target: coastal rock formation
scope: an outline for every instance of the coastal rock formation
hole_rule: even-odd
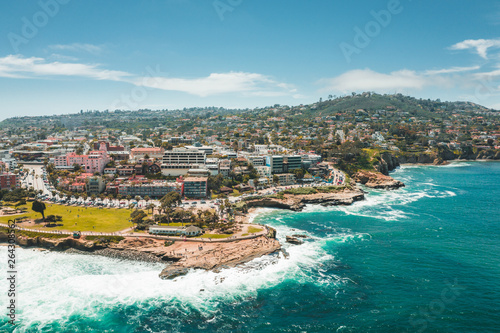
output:
[[[277,252],[281,250],[281,244],[276,240],[267,238],[262,236],[257,238],[225,243],[206,243],[197,248],[189,248],[184,251],[180,250],[181,259],[177,262],[167,266],[160,274],[160,278],[165,279],[172,279],[187,274],[190,269],[200,269],[217,271],[224,268],[234,267],[252,260],[259,257]],[[177,253],[180,248],[173,246],[171,249],[173,253]]]
[[[400,164],[399,159],[395,156],[388,152],[383,152],[382,154],[381,152],[379,164],[376,165],[376,169],[380,172],[385,175],[389,175],[389,172],[395,170]]]
[[[300,211],[304,208],[306,204],[320,204],[325,206],[336,205],[350,205],[356,201],[364,200],[364,193],[356,188],[354,189],[345,189],[341,191],[333,193],[319,193],[302,195],[284,194],[282,198],[276,197],[264,197],[247,201],[246,203],[248,207],[261,207],[274,208],[287,209],[295,211]]]
[[[74,239],[70,236],[63,238],[53,238],[40,236],[32,237],[21,235],[17,237],[17,245],[24,247],[30,247],[43,248],[54,251],[64,251],[68,253],[91,254],[96,254],[119,259],[153,262],[172,262],[160,274],[160,278],[171,279],[184,275],[191,269],[217,270],[227,267],[233,267],[262,256],[274,253],[281,250],[281,245],[277,240],[268,236],[275,236],[275,229],[268,228],[270,234],[250,239],[220,241],[222,242],[196,242],[178,241],[166,246],[165,240],[146,237],[128,237],[118,242],[99,243],[95,241],[86,240],[84,235],[81,239]],[[6,233],[0,233],[0,242],[7,242],[8,238]]]
[[[286,236],[286,242],[292,244],[296,245],[300,245],[304,243],[303,241],[298,239],[298,238],[290,236]]]
[[[358,172],[353,176],[353,180],[362,184],[370,188],[379,189],[396,189],[405,186],[404,183],[389,176],[384,175],[379,172],[367,171],[363,170]]]
[[[500,160],[500,150],[496,149],[478,149],[471,146],[463,146],[459,151],[451,151],[447,146],[439,146],[435,149],[427,152],[419,152],[415,153],[403,152],[398,153],[396,157],[401,164],[431,164],[438,165],[447,164],[447,161],[458,160]],[[383,170],[378,170],[383,173]]]

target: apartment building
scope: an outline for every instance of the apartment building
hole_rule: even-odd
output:
[[[87,155],[78,155],[74,152],[72,152],[62,156],[58,156],[54,157],[54,164],[56,168],[67,168],[77,164],[81,166],[85,172],[89,173],[93,173],[97,172],[101,173],[104,171],[105,165],[109,162],[109,158],[108,154],[104,151],[92,151]]]
[[[99,177],[95,176],[97,177],[89,177],[86,184],[86,190],[88,195],[98,195],[104,191],[105,187],[105,183],[102,178],[103,177]]]
[[[129,195],[133,197],[138,196],[143,197],[148,196],[153,199],[157,199],[161,198],[167,194],[171,192],[176,192],[182,195],[182,184],[177,182],[172,182],[157,180],[159,181],[145,182],[140,183],[134,182],[129,182],[118,185],[118,193],[123,196],[127,196]]]
[[[196,169],[205,168],[206,160],[206,153],[193,149],[179,148],[175,148],[170,151],[165,151],[162,162],[161,169],[163,175],[168,176],[180,176],[188,173],[189,169]]]
[[[20,179],[17,174],[9,173],[1,173],[0,176],[0,190],[7,189],[12,189],[19,188],[20,186]]]
[[[183,193],[185,197],[190,198],[206,198],[208,192],[207,181],[207,177],[186,177],[183,182]]]

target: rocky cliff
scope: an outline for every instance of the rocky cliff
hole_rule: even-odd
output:
[[[400,162],[398,158],[389,152],[382,152],[380,156],[380,160],[378,164],[376,165],[376,169],[380,172],[385,175],[389,175],[389,172],[394,170],[395,169],[399,166],[400,166]]]
[[[363,170],[358,172],[353,176],[353,180],[362,184],[370,188],[381,189],[396,189],[405,186],[402,182],[391,177],[383,174],[379,172],[367,171]]]
[[[261,207],[274,208],[287,209],[295,211],[300,211],[304,208],[306,204],[320,204],[325,206],[336,205],[350,205],[356,201],[364,200],[364,193],[358,189],[346,189],[341,191],[333,193],[319,193],[303,195],[284,194],[282,198],[276,197],[264,197],[252,200],[246,201],[247,207]]]
[[[445,146],[439,146],[437,149],[430,152],[420,152],[416,153],[402,152],[397,153],[396,157],[401,164],[434,164],[436,165],[445,164],[449,161],[456,160],[474,160],[478,159],[495,160],[500,160],[500,150],[488,149],[479,150],[470,146],[463,147],[460,152],[454,152]]]
[[[182,258],[178,261],[164,268],[160,274],[160,278],[165,279],[173,279],[186,274],[192,269],[199,269],[217,271],[224,268],[234,267],[241,264],[248,262],[256,258],[278,252],[281,248],[280,243],[276,240],[262,236],[257,238],[225,243],[206,243],[200,248],[194,250],[180,251]],[[173,252],[179,251],[174,247]]]

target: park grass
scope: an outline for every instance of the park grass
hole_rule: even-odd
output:
[[[199,237],[204,238],[221,239],[227,238],[232,236],[232,234],[203,234],[203,235]]]
[[[45,216],[52,215],[58,215],[62,216],[62,222],[56,222],[57,226],[47,228],[43,222],[32,225],[25,225],[25,227],[32,229],[50,230],[83,231],[106,232],[115,232],[123,230],[132,226],[131,222],[129,222],[131,210],[112,209],[108,208],[82,207],[68,206],[53,204],[46,204]],[[41,214],[31,211],[31,204],[22,206],[28,208],[28,212],[21,215],[33,221],[41,219]],[[0,216],[0,223],[5,223],[17,217],[17,215],[11,216]]]
[[[253,233],[257,233],[262,231],[263,229],[264,228],[260,228],[249,226],[247,230],[247,232],[251,234]]]
[[[323,193],[332,193],[339,192],[345,189],[345,186],[337,186],[333,185],[331,186],[326,186],[318,187],[316,188],[318,192]]]
[[[315,187],[296,187],[298,188],[285,189],[287,190],[283,191],[284,194],[301,195],[305,195],[314,194],[318,192]]]

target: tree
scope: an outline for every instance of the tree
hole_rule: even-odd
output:
[[[131,219],[134,224],[138,224],[143,222],[143,219],[148,215],[142,210],[134,210],[130,215]]]
[[[279,177],[277,175],[273,175],[273,183],[275,184],[279,184]]]
[[[180,194],[176,192],[170,192],[160,199],[160,201],[161,209],[165,211],[166,208],[172,208],[177,206],[182,202]]]
[[[32,210],[38,213],[41,213],[42,215],[42,219],[45,220],[45,218],[44,211],[46,210],[46,206],[45,203],[41,202],[37,200],[34,200],[32,206]]]

